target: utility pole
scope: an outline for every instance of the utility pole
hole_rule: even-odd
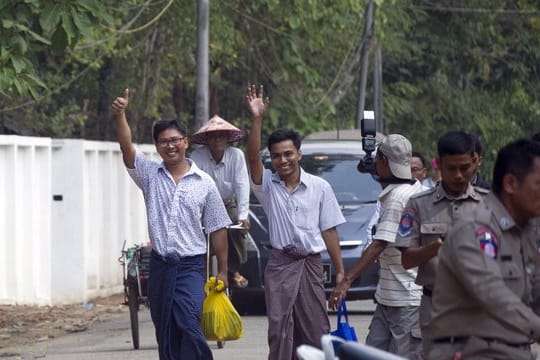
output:
[[[209,120],[209,37],[209,0],[198,0],[197,17],[197,72],[196,95],[196,112],[195,121],[198,129]]]
[[[365,20],[363,33],[360,46],[361,48],[361,58],[360,81],[358,92],[358,98],[356,118],[356,126],[359,130],[361,127],[361,122],[365,108],[365,99],[367,79],[367,73],[369,65],[369,54],[373,33],[373,21],[374,7],[373,0],[370,0],[365,11]]]
[[[382,78],[382,53],[380,44],[376,43],[375,45],[374,54],[375,59],[373,68],[374,72],[374,85],[373,89],[374,103],[374,107],[376,123],[376,131],[381,133],[385,133],[384,124],[383,113],[382,90],[383,79]]]

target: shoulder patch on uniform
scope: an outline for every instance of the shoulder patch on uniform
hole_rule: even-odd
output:
[[[476,229],[475,234],[481,250],[484,254],[493,259],[496,259],[498,254],[498,239],[491,229],[485,226],[483,226]]]
[[[398,234],[402,237],[407,237],[411,232],[412,227],[416,216],[416,212],[414,208],[408,207],[403,210],[398,229]]]
[[[480,203],[480,205],[476,207],[475,212],[475,219],[478,223],[486,225],[489,225],[491,221],[492,215],[492,213],[491,209],[489,209],[485,203]]]
[[[436,188],[435,187],[425,190],[418,193],[413,194],[410,198],[410,199],[414,199],[428,195],[434,192],[435,192]]]

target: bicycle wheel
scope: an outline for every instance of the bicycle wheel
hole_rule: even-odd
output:
[[[139,305],[138,300],[138,289],[137,284],[132,278],[128,282],[128,302],[129,308],[132,337],[134,349],[139,349],[139,335],[138,312]]]

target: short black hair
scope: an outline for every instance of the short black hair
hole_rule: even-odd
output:
[[[534,141],[540,142],[540,132],[539,132],[535,134],[530,138]]]
[[[479,136],[473,134],[472,136],[475,142],[475,152],[480,156],[482,156],[483,150],[482,144]]]
[[[273,144],[288,140],[292,141],[297,150],[300,150],[301,144],[301,138],[298,132],[291,129],[284,128],[280,128],[271,133],[268,139],[267,143],[267,147],[269,151],[270,151]]]
[[[158,142],[159,134],[164,131],[171,128],[178,130],[182,135],[183,136],[187,136],[187,131],[185,126],[182,121],[175,119],[171,120],[161,120],[154,123],[153,128],[153,138],[155,143],[157,143]]]
[[[413,151],[411,154],[411,157],[415,157],[419,158],[421,162],[423,167],[425,168],[426,166],[425,158],[418,152],[417,151]]]
[[[508,144],[499,150],[495,163],[493,173],[492,191],[497,195],[501,194],[503,185],[502,185],[504,175],[511,174],[521,181],[532,169],[535,157],[540,157],[540,143],[532,140],[524,139],[520,139]]]
[[[473,136],[463,131],[451,131],[444,134],[439,138],[437,146],[437,150],[439,158],[441,158],[447,155],[458,155],[469,154],[473,155],[476,151],[476,142],[473,137]]]

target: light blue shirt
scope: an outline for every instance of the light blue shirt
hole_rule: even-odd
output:
[[[346,222],[331,186],[323,179],[305,172],[301,169],[300,181],[297,187],[289,193],[284,183],[277,174],[265,168],[263,178],[260,185],[251,184],[253,192],[263,207],[268,218],[269,224],[269,234],[270,242],[273,248],[280,249],[288,245],[293,245],[310,253],[318,253],[326,249],[321,232]]]
[[[177,184],[170,173],[162,163],[150,160],[141,152],[137,150],[134,169],[127,169],[129,174],[143,193],[146,207],[149,235],[154,249],[161,255],[176,254],[182,256],[192,256],[206,253],[206,239],[202,226],[210,233],[230,225],[231,222],[219,193],[214,182],[210,176],[201,170],[190,160],[190,169]]]
[[[197,165],[201,169],[211,176],[215,181],[217,187],[224,202],[235,199],[237,207],[238,219],[247,221],[249,212],[249,198],[250,188],[249,177],[245,160],[244,154],[240,149],[230,146],[226,147],[223,157],[219,163],[216,163],[211,154],[210,149],[206,146],[201,146],[193,151],[190,157]]]

